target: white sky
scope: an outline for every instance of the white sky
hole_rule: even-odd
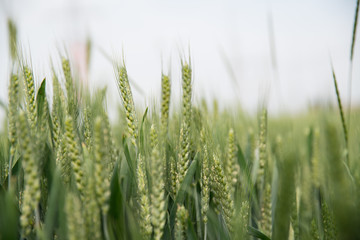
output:
[[[162,66],[166,70],[171,69],[173,84],[172,90],[174,97],[178,99],[180,95],[180,56],[187,55],[190,47],[194,76],[194,96],[195,102],[204,96],[209,100],[217,98],[223,107],[239,103],[248,111],[253,112],[257,110],[260,101],[271,84],[269,107],[271,112],[296,111],[306,109],[309,103],[321,101],[336,101],[330,66],[330,54],[333,61],[338,80],[342,98],[346,105],[349,98],[348,87],[350,47],[356,0],[270,0],[205,0],[197,1],[185,0],[179,1],[157,0],[153,1],[139,0],[132,1],[94,0],[0,0],[0,99],[6,102],[8,81],[10,71],[6,20],[9,15],[17,22],[19,39],[26,52],[31,52],[31,60],[38,82],[45,77],[51,78],[50,70],[50,58],[57,62],[59,58],[58,50],[65,47],[69,50],[76,43],[83,43],[89,35],[95,46],[92,57],[90,76],[90,88],[107,85],[109,90],[108,103],[120,103],[116,87],[113,66],[101,53],[100,48],[119,60],[123,49],[129,75],[144,90],[145,96],[133,89],[135,101],[139,104],[151,104],[160,100],[160,78]],[[360,104],[360,57],[359,42],[356,46],[353,74],[352,103]],[[269,12],[273,15],[273,24],[279,77],[275,80],[271,65],[269,37]],[[225,61],[230,63],[236,83],[232,79]]]

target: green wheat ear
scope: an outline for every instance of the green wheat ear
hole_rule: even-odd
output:
[[[151,220],[154,230],[154,239],[160,240],[162,236],[162,231],[165,224],[166,218],[166,206],[164,194],[164,181],[163,172],[165,168],[164,163],[164,158],[160,154],[158,139],[154,125],[152,125],[150,130],[151,144],[152,151],[151,152],[152,187],[151,196]]]
[[[312,219],[311,224],[311,229],[310,233],[313,240],[320,240],[319,231],[317,224],[315,219]]]
[[[52,111],[51,115],[52,119],[53,140],[55,151],[57,152],[59,148],[60,144],[61,136],[63,129],[62,130],[63,116],[63,107],[65,104],[65,98],[58,79],[55,73],[53,71],[53,76],[52,80],[53,86],[53,94]]]
[[[25,66],[23,69],[24,74],[25,78],[25,83],[26,107],[28,120],[30,127],[31,130],[34,130],[36,127],[36,115],[37,117],[36,111],[35,92],[35,85],[34,80],[33,73],[29,67]]]
[[[264,109],[261,117],[260,126],[259,146],[259,166],[257,178],[257,184],[258,182],[260,188],[264,187],[262,185],[264,181],[264,176],[265,166],[267,163],[267,111]]]
[[[189,158],[190,154],[189,133],[189,128],[187,127],[185,122],[184,121],[180,130],[180,151],[179,158],[177,164],[177,177],[176,179],[177,191],[179,190],[182,182],[186,174],[188,167],[190,159]]]
[[[111,127],[108,115],[105,111],[103,117],[103,129],[104,145],[106,153],[106,163],[105,170],[107,174],[109,182],[111,179],[112,175],[116,161],[117,161],[117,157],[116,153],[117,151],[112,133]]]
[[[171,91],[171,82],[169,76],[163,74],[162,77],[161,87],[162,91],[161,98],[162,98],[161,105],[161,137],[165,137],[168,130],[169,114],[170,101]]]
[[[147,181],[145,165],[143,158],[141,154],[138,155],[137,174],[137,182],[139,201],[140,209],[139,207],[140,225],[142,234],[144,239],[149,239],[151,238],[152,230],[151,222],[150,209],[150,202],[148,194],[148,181]]]
[[[231,183],[231,190],[233,196],[235,190],[235,186],[237,185],[239,178],[240,171],[240,167],[237,162],[236,157],[236,151],[235,140],[234,131],[232,128],[229,130],[228,139],[228,145],[226,162],[225,167],[227,178],[229,183]]]
[[[83,116],[84,114],[84,139],[86,147],[90,150],[88,151],[92,151],[93,147],[93,135],[92,113],[89,106],[86,106],[84,109]]]
[[[70,160],[67,156],[66,143],[66,139],[65,135],[64,135],[60,137],[58,144],[58,146],[55,152],[56,152],[56,165],[59,170],[60,171],[62,180],[66,186],[69,185],[71,178],[71,164]]]
[[[220,206],[220,208],[223,213],[224,218],[229,231],[229,232],[233,232],[233,222],[234,206],[233,201],[231,196],[231,192],[229,184],[227,181],[218,156],[216,152],[213,156],[213,160],[212,173],[213,174],[212,181],[212,188],[214,195],[214,197]]]
[[[271,194],[271,185],[268,183],[266,183],[265,188],[262,206],[261,209],[261,228],[264,234],[268,236],[271,236],[272,232],[272,213]]]
[[[66,213],[67,227],[68,239],[70,240],[85,239],[86,234],[85,231],[85,224],[83,216],[83,213],[80,200],[77,195],[70,192],[69,192],[66,197],[66,201],[65,208]]]
[[[334,215],[332,211],[330,210],[325,202],[323,202],[321,208],[321,212],[323,224],[324,238],[325,239],[337,239],[337,232],[334,221]]]
[[[190,126],[191,118],[191,114],[192,106],[191,108],[192,88],[192,79],[191,81],[192,70],[188,63],[183,63],[182,66],[182,88],[183,92],[182,99],[182,114],[184,119],[183,122],[188,126]]]
[[[315,188],[319,188],[320,186],[320,179],[321,181],[320,172],[321,174],[320,167],[320,163],[319,165],[320,158],[319,160],[320,154],[320,132],[318,128],[316,128],[314,132],[313,149],[313,154],[311,159],[312,167],[311,172],[313,181],[312,181]]]
[[[34,156],[33,147],[30,136],[30,130],[24,113],[22,111],[19,115],[18,130],[18,136],[23,156],[22,161],[22,165],[24,172],[24,188],[23,199],[21,209],[20,224],[22,228],[23,232],[22,233],[24,237],[29,236],[31,229],[32,215],[35,210],[37,211],[37,207],[41,197],[40,182],[37,176],[39,175],[38,165],[36,161]],[[38,224],[39,219],[36,219]]]
[[[122,101],[125,111],[126,115],[127,129],[127,134],[130,139],[131,139],[131,143],[136,147],[137,145],[136,141],[138,133],[138,128],[135,109],[132,93],[129,82],[127,71],[125,66],[122,66],[117,69],[117,81]]]
[[[182,240],[187,239],[186,232],[186,225],[188,218],[188,213],[186,209],[183,205],[178,205],[177,211],[176,214],[175,233],[175,239],[178,240]]]
[[[103,121],[101,117],[97,117],[94,124],[95,154],[94,170],[95,178],[95,186],[96,198],[99,205],[104,215],[107,215],[109,208],[108,202],[110,195],[110,184],[108,180],[107,171],[105,171],[106,157],[107,156],[106,149],[104,145],[104,136],[103,132],[102,121]]]
[[[100,211],[97,202],[95,187],[95,179],[92,177],[86,177],[86,184],[84,194],[84,200],[83,205],[87,207],[84,210],[84,214],[86,230],[86,239],[91,239],[98,240],[102,239],[101,234],[101,224],[99,216],[100,216]],[[94,162],[90,155],[89,151],[84,143],[83,146],[83,154],[85,162],[84,163],[86,176],[94,176]]]
[[[8,131],[10,146],[10,151],[9,172],[9,179],[11,179],[12,163],[13,158],[15,154],[17,135],[17,130],[16,125],[18,112],[19,92],[19,83],[18,76],[14,74],[10,77],[10,82],[8,92],[8,97],[9,101],[8,108]],[[9,187],[10,185],[10,180],[9,182]]]
[[[201,213],[204,225],[204,239],[206,240],[207,238],[207,228],[208,218],[207,214],[209,209],[210,195],[210,176],[209,159],[209,155],[206,144],[204,144],[203,150],[204,154],[202,162],[201,177]]]
[[[65,58],[62,58],[62,66],[63,72],[65,79],[65,85],[67,97],[67,110],[70,116],[74,118],[76,117],[77,106],[76,105],[76,93],[74,85],[74,82],[71,73],[71,69],[69,60]]]
[[[66,156],[71,165],[75,179],[75,183],[78,190],[81,196],[83,196],[84,186],[84,175],[81,158],[80,159],[79,147],[75,137],[74,124],[72,117],[68,116],[67,115],[65,122],[65,132],[64,139]]]
[[[11,153],[10,151],[11,156],[13,156],[15,152],[16,134],[16,119],[18,107],[19,95],[19,80],[17,75],[13,74],[10,79],[8,94],[9,103],[8,110],[9,138],[11,146]]]
[[[177,193],[178,179],[177,164],[174,158],[171,155],[170,160],[170,186],[172,198],[173,198],[174,200]]]
[[[200,133],[203,155],[202,161],[201,176],[201,183],[200,181],[201,187],[201,212],[203,219],[204,224],[206,228],[208,219],[207,214],[209,208],[210,192],[210,165],[208,149],[206,141],[205,133],[205,129],[203,129]],[[206,233],[206,229],[205,230],[205,235]]]
[[[235,218],[234,225],[235,223],[237,227],[234,227],[234,233],[232,234],[233,238],[231,239],[249,239],[248,233],[249,219],[249,212],[250,208],[249,203],[246,199],[245,201],[241,202],[241,204],[238,208],[236,212],[236,220]]]
[[[192,106],[191,108],[192,88],[191,76],[192,72],[191,67],[185,62],[182,66],[182,88],[183,92],[182,101],[182,122],[180,132],[180,152],[177,169],[178,169],[177,186],[178,190],[182,182],[187,171],[188,166],[190,161],[190,137],[191,119],[192,113],[191,115]]]

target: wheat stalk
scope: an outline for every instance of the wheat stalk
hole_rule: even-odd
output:
[[[209,208],[210,192],[210,178],[209,159],[209,155],[206,143],[203,148],[203,150],[204,154],[202,163],[201,180],[201,206],[202,206],[201,210],[204,224],[206,225],[208,220],[207,213]]]
[[[18,130],[18,137],[22,151],[23,155],[22,165],[24,172],[24,188],[23,199],[21,209],[20,224],[23,230],[22,234],[24,237],[28,236],[31,232],[32,213],[37,210],[41,195],[40,186],[40,182],[38,176],[39,172],[37,163],[35,159],[33,146],[31,140],[30,136],[31,136],[29,127],[24,113],[22,111],[19,115]],[[37,217],[36,221],[38,226],[39,220]]]
[[[95,121],[94,128],[94,133],[95,147],[94,151],[95,156],[94,169],[95,188],[96,198],[99,205],[101,209],[103,214],[106,216],[108,212],[109,208],[108,200],[110,196],[110,190],[109,192],[110,184],[107,175],[107,171],[105,171],[105,167],[107,156],[103,143],[104,143],[104,137],[103,132],[102,121],[103,121],[101,117],[97,117]]]
[[[25,78],[25,84],[26,88],[25,89],[26,101],[26,105],[27,115],[30,127],[30,128],[33,132],[36,126],[37,116],[36,111],[35,92],[35,85],[34,80],[33,73],[29,67],[25,66],[23,69],[24,74]]]
[[[95,182],[95,178],[91,177],[86,177],[86,184],[84,192],[84,197],[83,206],[87,206],[84,210],[84,218],[86,230],[86,239],[91,239],[98,240],[102,239],[101,232],[101,224],[99,216],[100,216],[100,210],[98,206],[96,193]],[[83,154],[85,161],[84,166],[85,164],[85,170],[86,176],[94,176],[94,162],[90,155],[90,153],[85,144],[83,144]]]
[[[233,233],[233,220],[234,208],[233,201],[231,196],[231,192],[229,184],[227,181],[218,156],[216,152],[213,155],[213,161],[212,172],[214,176],[212,180],[212,187],[214,192],[214,196],[220,205],[222,207],[220,207],[224,215],[224,218],[227,225],[229,231]]]
[[[70,62],[68,59],[64,58],[62,58],[62,67],[65,80],[65,85],[67,97],[67,110],[70,116],[74,118],[76,117],[76,101],[75,103],[76,98],[76,94],[74,86],[74,82],[71,73]]]
[[[226,174],[228,181],[231,185],[231,190],[233,196],[235,189],[239,179],[240,169],[240,168],[236,160],[236,155],[235,157],[236,151],[234,131],[232,128],[229,130],[228,137],[228,144],[227,155],[225,163],[226,163],[225,166]]]
[[[272,213],[271,194],[271,187],[269,183],[268,182],[265,186],[265,188],[263,202],[261,210],[261,228],[263,231],[267,236],[271,236],[272,230]]]
[[[177,210],[176,216],[175,233],[175,239],[178,240],[182,240],[187,239],[186,232],[186,225],[188,218],[188,213],[185,207],[181,205],[182,206],[178,205]]]
[[[154,230],[154,239],[160,240],[162,236],[162,232],[165,222],[166,218],[166,208],[165,210],[166,205],[164,195],[164,179],[163,172],[165,168],[163,159],[160,155],[158,139],[154,125],[152,125],[150,130],[151,144],[152,149],[151,154],[152,185],[151,198],[151,220]]]
[[[138,130],[137,122],[134,103],[132,94],[129,82],[128,77],[127,71],[125,65],[120,67],[119,67],[117,71],[117,81],[123,105],[126,113],[127,131],[128,136],[131,140],[131,142],[135,148],[137,147],[136,138],[137,140]]]
[[[170,101],[171,91],[171,82],[169,76],[163,74],[162,76],[161,87],[162,92],[161,93],[161,100],[162,98],[161,105],[161,137],[164,138],[168,130],[169,114]]]
[[[140,208],[139,209],[141,231],[144,239],[149,239],[151,238],[152,230],[151,222],[150,207],[150,200],[148,194],[148,181],[147,181],[145,165],[143,158],[141,154],[138,155],[137,174],[137,182],[139,201]]]
[[[70,240],[85,239],[86,234],[85,231],[85,224],[83,216],[82,208],[81,207],[81,203],[78,197],[74,194],[70,192],[69,192],[66,197],[66,202],[65,207],[68,232],[68,239]]]
[[[259,144],[259,167],[257,181],[260,187],[261,186],[262,187],[263,178],[265,169],[265,165],[267,161],[267,154],[266,150],[267,146],[266,140],[267,130],[267,112],[268,111],[264,110],[261,117],[260,129]]]
[[[75,140],[74,123],[72,117],[68,116],[67,115],[65,122],[65,133],[64,137],[65,149],[66,157],[69,159],[65,161],[70,162],[72,171],[74,175],[75,179],[76,186],[81,196],[83,196],[84,186],[84,175],[81,158],[80,159],[79,147],[76,141]],[[65,173],[69,175],[71,174],[69,173]]]

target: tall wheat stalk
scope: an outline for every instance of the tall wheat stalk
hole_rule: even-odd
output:
[[[125,65],[124,66],[118,67],[116,74],[117,74],[117,81],[123,105],[126,113],[127,131],[128,137],[130,138],[132,145],[137,149],[137,145],[136,141],[138,134],[138,129],[134,103],[132,94],[129,82],[127,71]]]

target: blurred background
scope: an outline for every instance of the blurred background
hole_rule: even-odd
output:
[[[216,98],[221,107],[240,106],[248,112],[255,114],[261,104],[265,101],[271,113],[276,114],[287,112],[294,113],[305,110],[309,107],[336,102],[331,69],[331,59],[335,70],[343,103],[347,107],[351,96],[352,106],[358,106],[360,102],[360,44],[355,45],[354,67],[350,70],[350,52],[355,12],[356,0],[305,0],[301,1],[289,0],[201,0],[197,1],[135,0],[131,1],[113,0],[0,0],[0,101],[7,103],[7,89],[11,66],[8,38],[7,19],[11,18],[17,26],[17,35],[23,57],[32,64],[38,85],[44,77],[51,79],[51,61],[60,71],[60,57],[63,53],[69,57],[81,80],[87,83],[91,89],[108,86],[108,101],[110,109],[120,103],[113,67],[114,61],[119,61],[124,57],[132,84],[135,102],[142,106],[160,102],[160,79],[162,70],[166,73],[171,72],[173,100],[179,99],[181,91],[181,60],[190,57],[193,68],[194,101],[199,102],[203,97],[210,103]],[[87,41],[91,41],[91,59],[88,69],[86,63]],[[351,71],[353,80],[351,90],[348,82]],[[49,92],[52,84],[48,84]]]

